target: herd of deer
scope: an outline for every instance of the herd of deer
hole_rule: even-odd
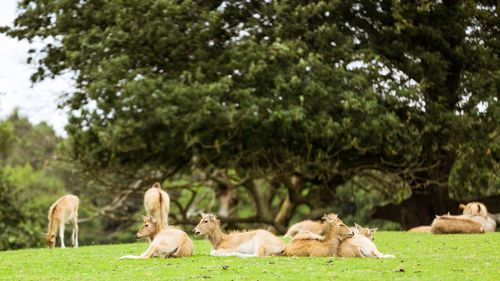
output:
[[[322,256],[357,257],[394,258],[393,255],[381,253],[374,243],[374,234],[377,229],[364,228],[356,224],[353,228],[346,226],[338,216],[332,213],[324,215],[322,222],[308,220],[297,223],[290,227],[285,236],[292,239],[287,245],[279,238],[270,232],[262,229],[238,232],[224,233],[221,227],[220,222],[214,214],[201,212],[201,220],[194,229],[195,235],[206,235],[212,246],[211,256],[226,256],[247,257],[279,255],[292,256]],[[136,239],[145,238],[149,239],[149,245],[146,251],[139,255],[127,255],[119,259],[141,259],[155,257],[173,257],[192,256],[194,247],[192,240],[185,232],[168,224],[168,216],[170,200],[168,195],[157,182],[145,192],[144,199],[144,206],[148,216],[143,216],[143,223],[136,235]],[[463,215],[455,216],[449,215],[437,216],[431,226],[422,226],[408,230],[412,232],[431,232],[435,234],[452,233],[482,233],[495,230],[496,222],[488,215],[486,207],[482,204],[477,202],[473,202],[466,205],[459,206],[463,209]],[[58,229],[62,248],[64,248],[64,224],[71,222],[73,226],[72,243],[74,247],[78,247],[78,211],[79,199],[73,195],[65,195],[57,200],[50,208],[48,216],[49,222],[47,241],[50,248],[54,248],[56,243],[56,233]]]

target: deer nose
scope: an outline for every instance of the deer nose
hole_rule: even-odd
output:
[[[141,235],[140,237],[137,233],[135,236],[136,239],[140,239],[141,237]]]

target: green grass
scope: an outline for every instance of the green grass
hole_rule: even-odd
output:
[[[125,260],[116,260],[121,256],[127,254],[140,254],[146,247],[146,243],[94,246],[84,246],[77,249],[72,248],[51,250],[45,249],[32,249],[0,252],[0,280],[176,280],[199,279],[226,280],[404,280],[500,280],[500,233],[495,233],[480,235],[438,235],[399,232],[381,232],[376,234],[376,244],[381,252],[394,254],[397,259],[363,259],[272,257],[242,259],[234,257],[209,257],[210,245],[206,240],[195,240],[195,253],[194,257],[171,259]]]

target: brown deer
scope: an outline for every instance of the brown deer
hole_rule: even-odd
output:
[[[59,227],[59,236],[60,240],[61,248],[65,248],[64,239],[64,232],[66,223],[71,222],[73,229],[71,238],[72,244],[75,248],[78,247],[78,214],[79,200],[77,196],[73,195],[64,195],[58,199],[55,203],[53,203],[49,209],[48,216],[48,231],[46,235],[46,238],[49,248],[54,248],[56,244],[56,233]]]
[[[328,215],[324,215],[323,219],[326,221],[326,231],[324,239],[320,240],[306,236],[296,235],[292,241],[285,247],[285,256],[337,256],[338,246],[344,240],[350,237],[354,236],[354,232],[339,219],[336,214],[330,214]]]
[[[160,222],[151,216],[143,216],[143,223],[140,229],[135,236],[136,239],[146,238],[150,238],[152,242],[148,246],[147,250],[138,256],[134,255],[128,255],[120,257],[119,259],[144,259],[154,257],[160,257],[165,258],[174,257],[191,256],[193,253],[193,242],[185,232],[179,229],[170,227],[166,228],[162,227]]]
[[[284,250],[284,243],[277,237],[268,231],[260,229],[256,230],[241,232],[234,232],[227,234],[222,232],[219,221],[214,214],[200,212],[202,217],[199,223],[194,229],[195,235],[206,235],[212,245],[212,249],[210,255],[215,256],[226,256],[249,257],[262,256],[281,255]]]

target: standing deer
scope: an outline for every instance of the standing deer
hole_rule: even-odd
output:
[[[144,207],[147,215],[155,217],[159,223],[159,227],[164,228],[168,226],[168,216],[170,204],[170,200],[169,196],[166,192],[161,189],[160,183],[155,183],[152,187],[147,190],[144,195]]]
[[[53,203],[49,209],[48,216],[49,225],[48,223],[48,231],[46,237],[47,242],[50,249],[54,248],[56,244],[56,233],[59,227],[59,233],[61,248],[65,248],[64,239],[64,232],[66,223],[71,222],[73,227],[72,236],[72,244],[75,248],[78,247],[78,214],[79,200],[77,196],[73,195],[66,195],[61,197],[54,203]]]

